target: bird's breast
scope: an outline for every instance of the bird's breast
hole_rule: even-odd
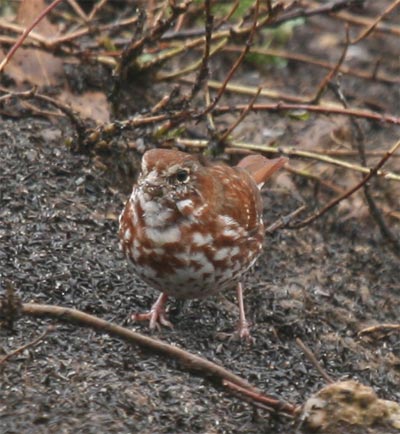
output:
[[[216,215],[209,219],[200,219],[201,213],[196,213],[195,204],[189,198],[178,201],[175,209],[162,207],[158,202],[133,194],[126,206],[121,218],[120,229],[121,248],[132,264],[135,273],[150,285],[170,295],[180,298],[199,298],[207,296],[234,285],[258,257],[262,248],[263,232],[262,227],[256,232],[251,234],[230,216]]]

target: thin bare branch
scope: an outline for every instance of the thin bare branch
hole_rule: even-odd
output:
[[[333,158],[327,155],[320,154],[315,152],[307,151],[291,147],[278,147],[235,141],[231,141],[230,145],[236,149],[255,151],[275,155],[281,155],[289,157],[295,157],[304,158],[330,164],[365,174],[369,174],[371,169],[355,164],[346,161]],[[182,146],[202,148],[207,146],[207,140],[179,139],[178,141]],[[378,170],[376,175],[388,180],[400,182],[400,174],[388,171]]]
[[[334,381],[327,373],[322,367],[311,350],[300,338],[296,338],[296,343],[298,346],[303,352],[308,359],[328,384],[330,384],[334,383]]]
[[[365,38],[368,37],[383,19],[385,16],[389,14],[396,8],[400,5],[400,0],[396,0],[383,11],[365,30],[361,31],[359,35],[350,42],[352,45],[356,44]]]
[[[354,186],[349,189],[344,193],[331,201],[320,210],[302,221],[298,223],[292,225],[287,227],[292,229],[296,229],[307,226],[319,218],[329,210],[348,197],[363,186],[367,182],[374,176],[376,175],[379,170],[386,162],[390,158],[393,153],[395,153],[400,146],[400,140],[392,146],[392,147],[386,154],[369,172],[361,181]]]
[[[229,82],[235,73],[249,51],[254,38],[255,33],[257,28],[257,24],[259,13],[259,0],[256,0],[255,3],[253,24],[248,38],[244,48],[241,54],[234,64],[231,69],[228,73],[222,85],[212,103],[205,108],[197,117],[202,117],[206,115],[214,109],[218,103],[222,96],[225,91],[226,86]]]
[[[258,91],[251,100],[248,105],[242,112],[232,125],[226,130],[220,138],[219,141],[224,142],[238,125],[240,124],[252,109],[252,108],[256,101],[262,89],[260,87]]]
[[[23,303],[21,314],[36,317],[46,317],[91,328],[97,331],[105,332],[113,336],[157,354],[166,357],[167,360],[176,360],[184,368],[208,379],[220,386],[226,386],[228,384],[237,386],[241,390],[247,390],[260,397],[260,399],[275,411],[293,416],[297,410],[296,406],[262,394],[260,390],[253,386],[245,380],[225,368],[194,354],[170,344],[141,334],[115,324],[77,310],[58,306],[29,303]]]
[[[21,353],[27,349],[36,346],[36,345],[47,337],[47,335],[55,330],[55,326],[48,326],[43,333],[42,333],[37,337],[33,340],[24,345],[23,345],[9,353],[0,359],[0,365],[4,364],[6,361],[15,356]]]
[[[357,333],[358,336],[371,335],[371,334],[380,333],[389,334],[393,332],[400,332],[400,324],[392,324],[386,323],[384,324],[379,324],[364,328]]]
[[[319,85],[314,95],[309,102],[311,104],[315,104],[319,102],[322,95],[325,90],[332,79],[336,76],[339,71],[341,66],[345,60],[349,45],[349,29],[346,25],[346,37],[342,53],[335,66],[328,72]]]
[[[331,103],[323,105],[299,104],[278,102],[280,103],[260,104],[256,104],[252,107],[254,111],[275,111],[277,112],[295,110],[304,110],[304,111],[327,114],[338,114],[346,116],[352,116],[389,124],[400,125],[400,117],[388,114],[381,114],[367,110],[355,108],[348,108],[346,109],[336,104]],[[235,111],[241,111],[247,106],[243,104],[239,104],[235,106],[217,106],[214,110],[215,114],[220,114]]]
[[[213,27],[213,17],[211,13],[211,0],[205,0],[204,4],[205,6],[205,33],[204,50],[202,59],[200,67],[194,84],[193,84],[191,92],[189,97],[189,101],[191,101],[201,88],[203,84],[207,79],[209,75],[209,70],[208,65],[210,54],[210,50],[212,37]]]
[[[0,64],[0,74],[2,73],[5,67],[11,59],[17,50],[35,26],[53,9],[64,0],[55,0],[43,10],[24,31],[13,46],[9,51],[3,60]]]

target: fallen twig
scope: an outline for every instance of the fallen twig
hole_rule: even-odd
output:
[[[326,205],[321,209],[307,218],[300,222],[292,225],[287,228],[293,229],[297,229],[308,225],[313,222],[324,214],[330,209],[337,205],[340,202],[351,195],[356,191],[362,187],[368,180],[372,178],[391,156],[400,146],[400,140],[392,146],[392,147],[385,155],[373,168],[369,169],[369,173],[359,182],[354,186],[349,189],[342,194],[335,198]]]
[[[327,373],[322,367],[310,349],[303,342],[300,338],[296,338],[296,343],[303,352],[308,359],[314,366],[316,369],[325,380],[325,381],[330,384],[335,382],[334,381]]]
[[[0,74],[2,73],[5,67],[13,56],[16,51],[21,45],[35,26],[53,9],[64,0],[54,0],[51,4],[46,7],[33,21],[24,31],[7,54],[3,60],[0,64]]]
[[[334,63],[304,54],[295,52],[290,52],[282,49],[259,47],[252,47],[252,53],[266,56],[277,57],[303,63],[330,70],[336,67]],[[367,71],[346,65],[340,65],[338,72],[348,75],[367,80],[380,81],[390,83],[400,83],[400,77],[388,74],[382,71],[374,75],[369,71]],[[240,51],[240,47],[229,43],[224,49],[225,52],[236,52]]]
[[[6,93],[0,97],[0,103],[12,98],[29,99],[36,99],[40,101],[44,102],[53,106],[60,110],[64,115],[66,115],[74,126],[76,130],[78,138],[78,144],[77,148],[81,149],[83,143],[86,137],[86,128],[83,121],[81,119],[78,114],[67,105],[49,96],[38,93],[36,88],[33,88],[27,91],[15,92],[10,91],[0,86],[0,92]]]
[[[231,382],[224,380],[222,384],[235,395],[257,407],[269,411],[276,411],[282,414],[289,416],[294,416],[298,414],[300,410],[300,406],[294,406],[285,402],[283,402],[275,398],[270,397],[260,394],[248,389],[243,388]]]
[[[195,81],[190,92],[189,101],[191,101],[199,91],[208,77],[209,77],[209,69],[208,65],[210,54],[210,50],[212,37],[213,25],[213,16],[211,13],[211,5],[210,0],[205,0],[205,33],[204,50],[203,55],[198,73]]]
[[[27,349],[36,345],[41,341],[50,333],[54,331],[55,327],[50,325],[46,329],[46,330],[33,340],[22,346],[7,354],[2,358],[0,360],[0,365],[4,364],[5,362],[11,358]]]
[[[259,144],[235,141],[231,141],[231,148],[226,147],[226,151],[230,151],[235,149],[240,150],[254,151],[269,154],[303,158],[318,161],[362,173],[369,174],[371,169],[326,155],[314,152],[307,151],[285,146],[277,147]],[[180,138],[177,142],[181,145],[188,147],[202,148],[206,147],[208,142],[204,140],[183,139]],[[381,177],[387,180],[400,181],[400,175],[393,172],[377,170],[376,175]]]
[[[331,103],[323,105],[302,104],[278,102],[279,103],[259,104],[254,104],[253,111],[274,111],[279,112],[283,111],[300,110],[311,112],[326,114],[338,114],[346,116],[352,116],[389,124],[400,125],[400,117],[388,114],[381,114],[367,110],[356,108],[348,108],[346,109],[336,104]],[[244,104],[239,104],[234,106],[217,106],[214,110],[214,114],[221,114],[236,111],[241,111],[248,105]]]
[[[388,334],[394,331],[400,332],[400,324],[389,324],[385,323],[387,324],[378,324],[373,326],[367,327],[361,330],[356,335],[361,336],[373,334],[378,332]]]
[[[254,13],[253,24],[250,31],[249,35],[243,50],[238,58],[227,74],[226,77],[213,101],[197,116],[202,117],[213,111],[216,106],[221,98],[225,91],[225,88],[235,73],[249,51],[255,35],[257,27],[257,23],[259,15],[259,0],[255,0]]]
[[[238,388],[250,391],[259,396],[263,396],[269,407],[276,411],[286,414],[290,416],[294,416],[297,408],[295,405],[277,400],[273,398],[263,395],[261,391],[237,375],[218,365],[201,357],[184,350],[161,341],[141,334],[96,317],[74,309],[57,306],[29,303],[23,303],[21,309],[21,314],[36,317],[49,317],[64,321],[78,324],[98,331],[105,332],[113,336],[157,354],[164,356],[169,360],[173,359],[177,361],[184,367],[190,371],[209,379],[220,386],[225,386],[225,382],[236,385]]]
[[[366,29],[361,31],[359,35],[350,42],[352,45],[356,44],[369,35],[377,26],[383,19],[386,15],[390,14],[396,7],[400,5],[400,0],[396,0],[390,5],[374,20],[368,25]]]
[[[306,205],[303,205],[298,208],[289,214],[285,216],[280,217],[280,218],[266,228],[265,231],[266,233],[271,234],[277,230],[285,227],[296,217],[300,214],[306,209]]]

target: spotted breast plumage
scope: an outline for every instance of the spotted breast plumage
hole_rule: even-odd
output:
[[[134,272],[152,287],[160,291],[161,295],[149,313],[133,315],[135,320],[149,319],[151,329],[161,324],[171,326],[165,315],[165,302],[169,296],[180,298],[203,298],[236,285],[240,311],[239,336],[246,338],[250,336],[244,313],[240,280],[242,275],[256,260],[261,253],[264,237],[264,227],[262,217],[262,202],[259,189],[267,178],[284,165],[286,158],[270,160],[260,155],[250,155],[242,160],[234,168],[220,162],[208,162],[197,156],[175,150],[163,149],[153,149],[145,153],[142,160],[141,173],[120,217],[119,236],[122,250],[132,264]]]

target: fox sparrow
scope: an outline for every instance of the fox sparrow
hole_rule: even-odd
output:
[[[261,252],[264,235],[264,227],[262,217],[262,202],[259,190],[265,181],[286,162],[286,158],[268,159],[260,155],[250,155],[241,160],[235,168],[219,162],[215,163],[205,161],[200,157],[175,150],[154,149],[146,152],[143,156],[140,175],[120,217],[119,236],[122,250],[133,265],[134,271],[140,278],[152,287],[161,291],[161,295],[148,313],[132,315],[134,320],[150,320],[150,328],[173,325],[166,319],[165,304],[168,297],[185,298],[202,298],[236,285],[240,316],[238,333],[241,338],[250,338],[243,305],[242,287],[239,281],[246,270],[253,265]]]

